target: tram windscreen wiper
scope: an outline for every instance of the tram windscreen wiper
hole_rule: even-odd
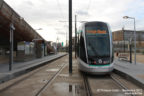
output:
[[[93,50],[94,54],[98,54],[97,53],[93,46],[89,43],[89,47],[90,45],[92,50]],[[90,56],[93,57],[98,57],[96,56]]]

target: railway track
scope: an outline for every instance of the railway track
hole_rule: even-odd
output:
[[[58,76],[61,71],[65,68],[66,64],[62,64],[64,65],[60,67],[62,68],[58,69],[60,70],[58,71],[52,76],[50,80],[48,80],[48,81],[38,92],[35,96],[40,96],[40,95],[44,90],[45,92],[45,90],[48,86],[49,85],[50,85],[53,80]]]
[[[120,78],[118,78],[115,76],[111,74],[110,77],[111,77],[114,82],[115,80],[115,83],[123,89],[126,90],[131,90],[129,88],[122,83],[119,79]],[[129,96],[137,96],[135,95],[131,92],[127,92],[131,95]]]
[[[1,84],[0,89],[0,96],[27,96],[25,95],[30,96],[37,96],[41,95],[41,94],[51,83],[65,67],[67,64],[64,58],[67,58],[65,57],[64,57],[60,59],[58,59],[46,65],[36,69],[30,72],[19,77],[5,83]],[[21,94],[22,91],[25,94]],[[17,91],[18,90],[20,91]],[[6,94],[8,95],[5,95]]]
[[[84,82],[84,86],[86,91],[86,96],[93,96],[92,93],[88,80],[87,76],[83,73]]]
[[[103,77],[99,76],[101,77],[97,76],[88,76],[84,74],[83,73],[84,83],[85,88],[86,92],[86,95],[89,96],[141,96],[143,95],[138,95],[137,93],[137,95],[132,91],[130,91],[134,89],[128,88],[128,86],[127,85],[122,82],[121,83],[120,77],[119,79],[116,75],[112,74],[108,76],[101,76]]]

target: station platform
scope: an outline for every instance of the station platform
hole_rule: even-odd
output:
[[[64,56],[67,54],[65,53],[60,53],[52,55],[51,55],[41,58],[35,59],[30,61],[24,62],[15,62],[12,66],[12,71],[9,71],[9,64],[0,64],[0,83],[2,83],[9,80],[14,78],[18,76],[28,72],[43,65],[44,65],[49,62]]]
[[[122,75],[128,79],[129,80],[142,87],[143,89],[144,87],[144,64],[140,63],[137,62],[135,65],[133,61],[133,63],[129,63],[129,62],[116,59],[115,58],[114,64],[115,62],[114,67],[115,70],[114,71],[121,75]]]
[[[69,64],[68,55],[64,56],[63,57],[48,63],[45,65],[40,67],[35,70],[32,71],[13,79],[1,84],[0,85],[0,96],[87,96],[85,90],[85,88],[83,84],[83,77],[79,71],[78,69],[78,65],[77,60],[73,57],[72,74],[69,73]],[[63,55],[65,55],[64,53]]]

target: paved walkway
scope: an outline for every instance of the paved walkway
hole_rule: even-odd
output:
[[[12,71],[9,71],[9,64],[0,64],[0,83],[1,83],[10,79],[12,79],[12,78],[25,73],[33,69],[46,63],[53,60],[63,56],[67,54],[65,53],[57,53],[59,54],[52,55],[37,59],[25,62],[21,62],[17,63],[19,62],[13,64]]]
[[[83,77],[78,69],[77,59],[73,58],[73,70],[72,74],[69,74],[69,69],[68,71],[69,65],[68,55],[59,59],[54,62],[51,62],[47,65],[40,68],[38,72],[37,71],[35,72],[33,71],[29,73],[27,73],[27,75],[17,77],[19,78],[14,79],[2,84],[0,84],[0,96],[87,96],[86,93],[83,81]],[[73,56],[74,58],[74,55]]]
[[[130,63],[126,61],[121,61],[117,59],[116,58],[114,62],[115,62],[114,68],[118,71],[121,72],[126,75],[128,75],[126,76],[130,78],[134,80],[132,81],[138,82],[136,83],[140,83],[138,84],[144,86],[144,64],[140,63],[137,62],[136,66],[134,63]]]

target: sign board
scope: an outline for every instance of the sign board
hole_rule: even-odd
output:
[[[106,34],[106,30],[86,30],[86,33],[95,34]]]
[[[25,50],[25,41],[21,41],[23,42],[19,42],[17,48],[17,50],[21,50],[21,51]]]
[[[62,41],[62,45],[63,47],[63,43]]]
[[[18,45],[18,50],[24,50],[25,48],[25,46],[23,45]]]

